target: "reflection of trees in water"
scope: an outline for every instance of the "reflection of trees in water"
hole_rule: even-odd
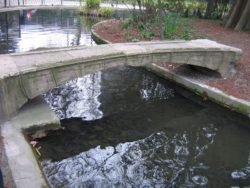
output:
[[[34,13],[30,14],[30,17],[27,16],[31,10],[13,11],[4,13],[0,13],[0,53],[15,52],[20,52],[34,50],[40,48],[47,48],[62,47],[80,45],[91,45],[94,43],[91,38],[90,28],[86,26],[78,14],[77,10],[41,10],[37,9],[39,10],[34,10]]]
[[[42,161],[42,165],[50,183],[55,187],[141,187],[145,186],[152,187],[228,187],[236,185],[249,185],[250,169],[246,162],[250,146],[249,136],[250,130],[241,128],[245,125],[249,125],[249,119],[240,116],[207,102],[197,104],[195,96],[190,100],[186,100],[190,95],[158,78],[142,69],[136,69],[125,67],[115,69],[101,72],[101,94],[98,98],[102,103],[100,107],[105,117],[94,121],[83,121],[79,119],[71,119],[63,120],[62,124],[65,129],[49,133],[45,139],[38,140],[38,146],[43,159],[53,159]],[[48,99],[58,98],[49,102],[62,105],[66,109],[70,106],[65,99],[61,99],[61,94],[78,98],[76,93],[81,91],[75,88],[76,83],[70,85],[69,89],[64,88],[58,96],[55,92],[49,95]],[[97,97],[93,89],[88,95]],[[57,100],[65,101],[60,104]],[[71,107],[72,111],[78,109]]]
[[[234,169],[236,170],[232,172],[231,175],[232,178],[237,181],[242,181],[246,182],[249,186],[250,184],[249,180],[250,178],[250,154],[249,152],[248,161],[245,167],[244,167],[240,169]]]
[[[99,109],[100,103],[98,100],[98,97],[101,93],[100,88],[101,88],[100,84],[101,78],[101,72],[97,72],[97,73],[84,76],[75,80],[67,82],[66,84],[59,87],[53,89],[49,92],[45,94],[45,100],[49,103],[51,107],[61,119],[69,118],[74,117],[79,117],[88,120],[98,119],[102,117],[102,113]]]
[[[206,127],[200,128],[192,133],[184,131],[179,133],[172,134],[167,132],[162,131],[151,135],[144,139],[132,142],[121,143],[114,147],[110,146],[102,149],[98,146],[76,156],[57,162],[53,162],[46,160],[42,162],[42,166],[49,181],[53,187],[75,187],[79,186],[84,187],[145,187],[172,187],[189,186],[193,187],[196,185],[206,185],[208,180],[203,174],[209,168],[198,160],[214,141],[217,130],[212,124]]]
[[[10,14],[7,12],[0,13],[0,54],[3,53],[14,52],[17,44],[16,38],[20,37],[20,22],[19,18],[20,14],[18,11],[16,11],[11,14]]]
[[[100,103],[101,102],[105,113],[106,111],[119,112],[120,109],[123,112],[140,106],[144,103],[144,99],[146,102],[166,99],[174,97],[174,90],[165,86],[160,82],[149,76],[145,72],[140,69],[135,69],[127,67],[121,67],[118,69],[113,69],[93,74],[88,75],[66,83],[66,84],[52,90],[45,95],[46,100],[56,112],[61,119],[75,117],[81,117],[87,120],[97,119],[102,117],[102,113],[99,109]],[[98,96],[101,100],[98,103]],[[102,81],[102,88],[100,85]]]
[[[118,67],[103,71],[102,76],[102,94],[100,97],[101,104],[101,108],[105,115],[110,115],[116,113],[123,113],[133,111],[137,111],[145,107],[146,103],[166,100],[174,97],[174,91],[170,86],[154,75],[142,68],[134,68],[124,66],[126,67]]]
[[[154,80],[153,78],[148,76],[149,75],[144,74],[142,80],[142,85],[140,91],[141,98],[147,101],[152,101],[155,99],[159,100],[168,99],[172,97],[174,97],[174,90],[170,88],[166,87],[166,86],[159,82],[155,82],[155,78]]]

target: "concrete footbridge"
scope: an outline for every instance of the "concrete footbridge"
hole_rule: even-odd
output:
[[[227,73],[233,62],[237,61],[241,55],[241,50],[236,48],[224,45],[208,40],[193,40],[191,41],[174,41],[152,42],[145,42],[101,45],[88,47],[78,47],[55,49],[40,51],[36,51],[24,53],[0,55],[0,118],[6,117],[18,111],[27,101],[52,89],[70,80],[101,70],[123,65],[134,66],[149,66],[158,62],[170,62],[182,64],[188,64],[203,67],[217,71],[223,76]]]

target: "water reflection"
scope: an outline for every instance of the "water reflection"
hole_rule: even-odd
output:
[[[92,39],[90,29],[92,25],[102,20],[100,18],[96,18],[90,19],[79,15],[79,10],[75,9],[56,9],[52,10],[36,9],[31,9],[29,10],[12,11],[8,12],[0,13],[0,54],[20,52],[50,48],[66,47],[78,45],[95,45],[95,43]],[[114,12],[113,18],[117,18],[126,17],[130,16],[130,12],[126,10],[118,10]]]
[[[90,26],[85,23],[88,22],[85,17],[80,17],[77,10],[46,10],[32,9],[30,10],[25,10],[0,13],[0,53],[8,53],[29,51],[34,50],[46,48],[50,48],[65,47],[79,45],[91,45],[95,44],[91,38]]]
[[[191,135],[185,132],[172,135],[162,131],[153,134],[144,139],[132,142],[122,143],[114,147],[110,146],[104,148],[96,147],[71,158],[65,159],[59,162],[53,162],[46,160],[42,162],[43,168],[51,184],[55,187],[59,187],[63,186],[68,187],[148,187],[183,187],[199,185],[206,185],[208,181],[202,172],[209,168],[197,160],[197,154],[202,155],[205,151],[198,148],[207,148],[216,135],[216,130],[212,127],[202,129],[199,129],[196,134],[202,135],[192,146],[188,144],[192,139]],[[210,137],[211,133],[214,136]],[[194,149],[193,153],[190,152]]]
[[[250,186],[250,181],[249,183],[250,177],[250,153],[248,157],[248,162],[246,166],[240,169],[238,169],[234,171],[231,173],[231,177],[235,180],[241,182],[243,181],[244,182],[247,184],[247,182]]]
[[[60,87],[56,88],[49,92],[45,94],[45,100],[49,103],[51,107],[56,113],[60,119],[63,119],[75,117],[79,117],[85,120],[91,120],[98,119],[102,117],[102,111],[99,110],[100,104],[98,98],[101,93],[101,88],[100,84],[101,80],[101,71],[93,74],[84,76],[84,77],[68,82],[64,85]]]
[[[102,115],[101,119],[95,118],[90,121],[84,121],[80,118],[66,119],[62,120],[63,130],[49,132],[47,137],[37,140],[41,155],[41,163],[46,176],[53,187],[213,187],[250,186],[250,180],[249,162],[250,142],[249,138],[250,132],[250,119],[226,110],[207,101],[205,102],[200,98],[144,70],[126,67],[121,67],[100,72],[98,92],[92,96],[100,102],[88,105],[89,100],[84,100],[81,106],[89,106],[100,111]],[[69,91],[88,94],[97,86],[90,84],[84,87],[85,92],[69,87]],[[59,110],[58,105],[66,102],[56,102],[54,108]],[[54,91],[50,93],[58,93],[57,99],[63,92]],[[71,107],[72,112],[80,109]],[[69,97],[66,101],[76,100]],[[78,88],[82,87],[79,82]]]
[[[174,97],[174,90],[170,88],[166,87],[161,83],[160,82],[154,83],[154,79],[151,77],[146,76],[148,75],[143,75],[142,84],[140,91],[141,98],[147,101],[153,101],[154,99],[159,100],[159,99],[164,100],[164,99],[166,100],[172,97]]]

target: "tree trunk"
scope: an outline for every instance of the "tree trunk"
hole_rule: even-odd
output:
[[[245,6],[240,18],[235,28],[237,30],[242,30],[247,29],[247,25],[248,27],[250,20],[249,22],[250,18],[250,1],[248,0],[247,1],[247,2],[246,6]]]
[[[211,17],[213,12],[215,8],[215,0],[207,0],[208,2],[207,1],[207,6],[205,16],[205,18],[210,18]]]
[[[248,3],[249,5],[249,0],[236,0],[236,1],[233,6],[227,21],[225,26],[227,27],[234,28],[235,28],[235,27],[239,21],[241,17],[243,14],[244,9],[246,8],[246,4]]]
[[[250,30],[250,20],[249,18],[247,25],[245,29],[248,30]]]
[[[162,7],[161,0],[158,0],[158,5],[159,15],[159,19],[160,33],[161,40],[164,40],[164,36],[163,25],[163,18],[164,20],[163,16],[163,12]]]
[[[230,12],[226,22],[225,27],[230,28],[228,27],[232,27],[236,21],[234,20],[237,18],[235,18],[237,14],[237,12],[239,8],[241,3],[240,0],[236,0],[233,5]]]
[[[141,0],[137,0],[137,3],[139,7],[139,10],[142,14],[142,5]]]

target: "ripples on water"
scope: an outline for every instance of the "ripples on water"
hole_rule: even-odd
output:
[[[224,109],[200,98],[144,70],[126,67],[122,67],[85,76],[53,90],[45,95],[46,99],[61,119],[64,130],[50,132],[46,138],[38,140],[42,155],[41,164],[46,176],[53,187],[217,187],[250,186],[250,168],[249,157],[250,145],[248,124],[250,126],[249,119]]]

